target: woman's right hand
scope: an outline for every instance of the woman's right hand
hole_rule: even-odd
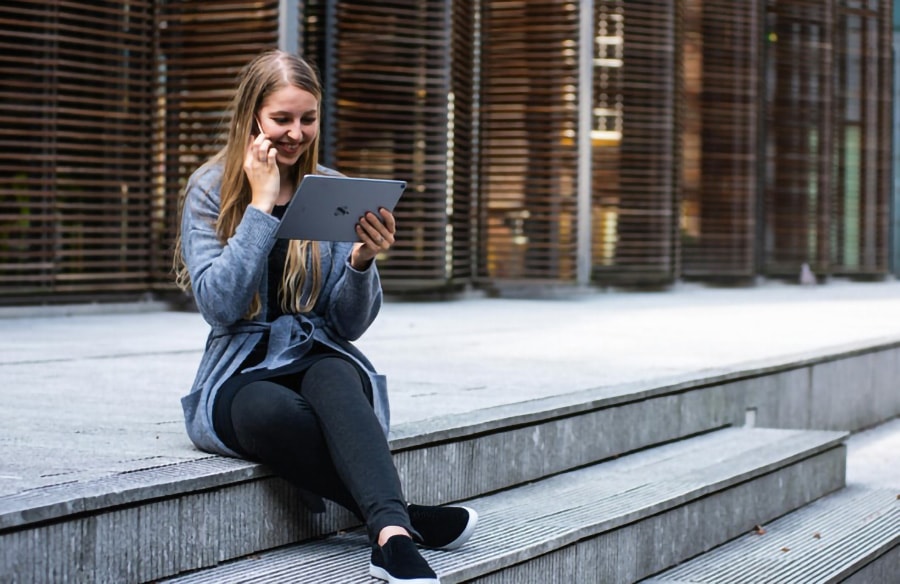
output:
[[[243,168],[250,184],[252,194],[251,205],[266,213],[271,213],[279,194],[280,184],[280,178],[276,160],[277,156],[277,151],[263,132],[255,137],[252,136],[247,148]]]

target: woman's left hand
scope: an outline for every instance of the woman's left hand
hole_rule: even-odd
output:
[[[389,250],[395,241],[394,236],[396,229],[395,218],[391,212],[383,208],[379,210],[380,219],[374,212],[369,212],[361,218],[355,229],[361,241],[354,245],[350,260],[354,269],[365,270],[371,262],[379,253]]]

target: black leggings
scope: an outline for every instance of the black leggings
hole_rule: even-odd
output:
[[[297,373],[239,384],[240,377],[230,380],[214,404],[214,421],[218,434],[228,446],[251,459],[264,463],[276,473],[296,486],[333,501],[350,510],[366,524],[370,539],[374,542],[383,527],[397,525],[412,531],[399,479],[388,445],[367,394],[368,386],[354,365],[342,357],[322,356],[306,369]]]

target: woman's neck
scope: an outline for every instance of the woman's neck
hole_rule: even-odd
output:
[[[276,205],[285,205],[290,201],[296,188],[293,178],[292,168],[279,165],[280,183],[279,194],[275,202]]]

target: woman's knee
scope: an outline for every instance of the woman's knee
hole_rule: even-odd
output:
[[[309,478],[319,475],[330,476],[334,474],[330,457],[318,420],[306,400],[287,387],[267,381],[246,385],[235,397],[232,403],[232,416],[235,435],[240,447],[254,459],[269,465],[280,475],[297,485],[308,488],[318,479]]]
[[[285,428],[300,426],[300,421],[313,415],[302,397],[287,387],[267,381],[257,381],[242,388],[234,397],[231,404],[231,412],[232,422],[236,432],[243,433],[278,432]]]
[[[345,359],[337,357],[326,357],[317,361],[305,372],[301,386],[301,395],[308,395],[312,392],[321,392],[331,396],[347,392],[365,395],[363,381],[355,366]]]
[[[325,376],[330,377],[349,377],[355,380],[360,378],[354,366],[348,360],[338,357],[333,357],[329,356],[318,360],[310,366],[306,373],[305,378]]]

